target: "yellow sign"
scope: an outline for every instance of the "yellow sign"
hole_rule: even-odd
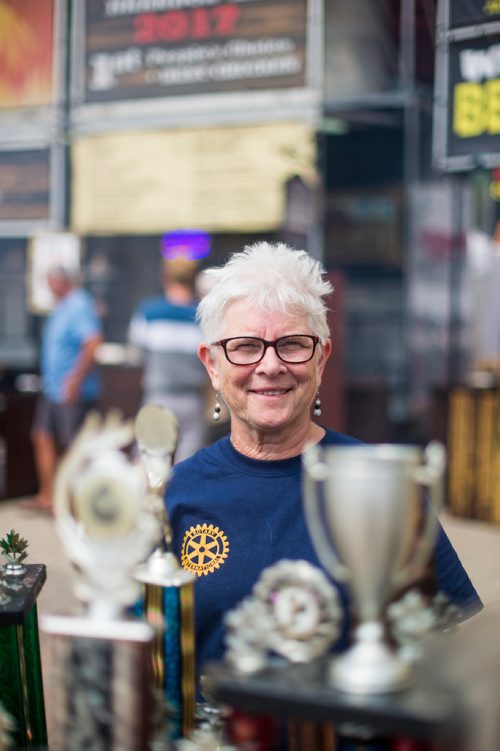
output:
[[[180,227],[202,228],[210,232],[268,231],[280,228],[285,212],[285,190],[287,181],[297,174],[310,186],[316,181],[314,129],[308,124],[286,122],[238,127],[192,128],[160,131],[116,133],[78,138],[73,145],[73,199],[71,225],[73,230],[83,234],[111,232],[121,234],[159,233]]]
[[[500,199],[500,181],[496,180],[492,180],[490,183],[489,188],[489,194],[493,201],[499,201]]]
[[[456,135],[462,138],[476,137],[485,133],[491,135],[500,134],[500,79],[493,79],[483,83],[465,82],[457,84],[454,88],[454,101],[453,130]]]

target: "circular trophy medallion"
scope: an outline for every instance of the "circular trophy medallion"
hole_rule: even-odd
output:
[[[253,593],[256,598],[265,604],[273,624],[268,635],[268,645],[269,649],[293,662],[307,662],[325,653],[338,636],[338,625],[342,612],[337,591],[321,570],[306,561],[283,560],[264,570],[254,588]]]
[[[96,461],[88,469],[83,471],[73,489],[74,517],[91,540],[109,541],[122,538],[132,533],[142,512],[142,501],[141,488],[137,481],[137,475],[125,461],[113,454],[108,454],[105,458],[105,465]]]

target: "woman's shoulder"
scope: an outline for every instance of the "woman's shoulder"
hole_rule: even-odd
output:
[[[362,445],[363,441],[352,436],[344,433],[339,432],[329,428],[325,428],[325,435],[321,442],[324,445]]]
[[[185,478],[201,472],[206,472],[213,468],[219,467],[224,460],[222,448],[223,443],[229,439],[225,436],[213,443],[196,451],[193,455],[174,465],[172,474],[173,478]]]
[[[199,450],[190,457],[174,465],[166,490],[166,498],[171,511],[178,506],[184,507],[187,502],[192,505],[197,506],[206,504],[209,499],[221,495],[229,481],[230,467],[227,466],[219,444],[223,439]]]

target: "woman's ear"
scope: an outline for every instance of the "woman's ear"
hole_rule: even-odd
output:
[[[332,343],[329,337],[321,347],[321,354],[318,363],[320,377],[322,376],[326,363],[332,351]]]
[[[202,342],[199,346],[198,351],[198,355],[206,369],[214,390],[219,391],[220,387],[220,380],[216,360],[213,351],[213,347]]]

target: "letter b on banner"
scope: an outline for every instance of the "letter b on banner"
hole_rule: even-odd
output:
[[[486,132],[492,135],[500,133],[500,79],[493,79],[482,84],[466,82],[457,84],[454,89],[453,132],[461,138],[468,138],[478,136]]]

